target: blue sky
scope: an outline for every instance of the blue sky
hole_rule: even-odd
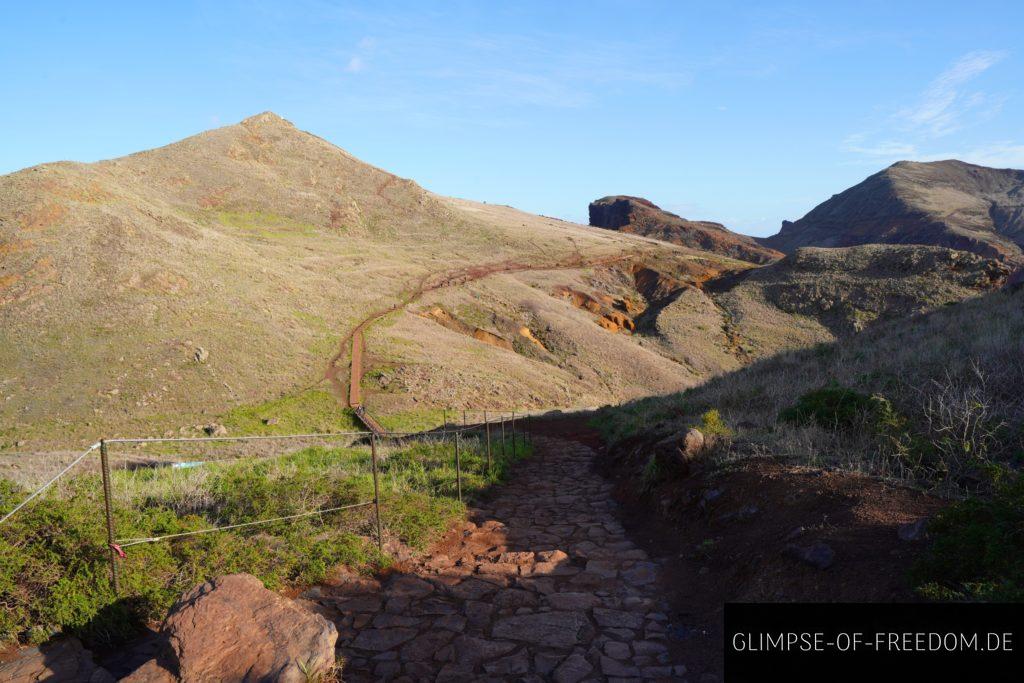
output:
[[[607,194],[639,194],[687,217],[722,221],[740,232],[774,234],[782,219],[796,219],[822,200],[898,159],[958,158],[994,166],[1024,168],[1024,2],[899,2],[844,3],[622,2],[342,2],[6,3],[0,14],[0,56],[4,101],[0,111],[0,174],[58,158],[91,161],[150,148],[269,109],[372,163],[437,191],[585,222],[588,201]]]

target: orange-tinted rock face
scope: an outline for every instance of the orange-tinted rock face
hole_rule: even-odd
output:
[[[493,346],[508,350],[514,350],[511,342],[497,334],[484,329],[467,325],[439,306],[436,306],[421,315],[432,320],[453,331],[466,335]]]
[[[519,334],[542,350],[547,351],[547,349],[541,341],[535,337],[532,331],[529,327],[524,326],[519,328]]]
[[[475,339],[496,347],[512,351],[513,347],[512,343],[502,337],[480,328],[476,328],[472,335]]]
[[[616,332],[623,330],[631,331],[635,330],[635,323],[629,316],[622,312],[614,309],[615,305],[626,309],[630,304],[622,300],[618,300],[606,294],[597,293],[593,296],[566,287],[558,288],[557,293],[578,308],[592,313],[598,316],[596,323],[609,331]]]
[[[635,331],[635,324],[632,319],[620,312],[615,311],[604,314],[605,319],[613,323],[620,328],[631,331]]]

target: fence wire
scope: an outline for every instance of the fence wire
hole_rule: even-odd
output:
[[[360,431],[278,435],[130,438],[105,439],[87,449],[0,519],[1,525],[98,450],[114,590],[121,588],[119,563],[126,558],[125,548],[171,541],[224,531],[255,528],[314,517],[330,516],[373,507],[373,514],[356,517],[356,528],[368,533],[373,526],[379,548],[383,548],[385,501],[410,494],[463,499],[464,482],[474,491],[490,483],[493,465],[506,462],[508,449],[516,456],[514,413],[466,410],[456,414],[460,422],[443,421],[442,425],[426,431]],[[203,487],[210,481],[237,476],[239,488],[246,486],[245,474],[254,473],[253,485],[272,483],[304,468],[317,471],[316,483],[330,482],[289,500],[287,494],[281,497],[282,512],[247,520],[221,501],[220,510],[213,491]],[[203,528],[146,534],[139,511],[166,508],[180,516],[197,515],[210,525]],[[119,537],[118,529],[144,531]],[[243,501],[249,492],[244,489],[233,492]]]

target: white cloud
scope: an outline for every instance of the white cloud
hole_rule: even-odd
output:
[[[916,153],[915,145],[905,142],[890,140],[875,142],[869,142],[865,134],[855,134],[847,137],[841,146],[846,151],[873,157],[894,158],[904,158],[912,156]]]
[[[1024,144],[1011,141],[1003,141],[978,147],[946,152],[923,155],[917,160],[926,161],[942,160],[953,158],[975,164],[997,168],[1013,168],[1020,169],[1024,168]]]
[[[365,61],[359,56],[352,56],[349,60],[344,70],[349,73],[357,73],[363,71],[365,68]]]
[[[909,131],[932,137],[944,136],[962,128],[964,116],[973,111],[983,111],[989,105],[998,108],[1000,101],[980,92],[964,93],[962,87],[1006,57],[1006,53],[999,51],[974,51],[963,56],[931,82],[915,105],[900,110],[897,114],[897,120]]]
[[[857,155],[864,162],[874,164],[891,163],[903,159],[923,161],[954,158],[990,166],[1024,166],[1024,148],[1013,142],[996,142],[961,148],[959,152],[934,152],[937,140],[968,127],[975,127],[997,115],[1001,109],[1005,97],[970,88],[972,81],[1008,56],[1004,51],[979,50],[965,54],[934,78],[924,89],[913,104],[901,107],[876,124],[873,130],[849,135],[840,144],[841,150]]]

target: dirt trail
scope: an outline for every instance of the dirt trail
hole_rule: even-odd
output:
[[[378,320],[413,303],[426,293],[446,287],[462,285],[495,274],[534,271],[572,269],[608,265],[641,256],[642,252],[633,252],[616,256],[588,260],[578,254],[570,258],[543,265],[526,264],[509,261],[465,267],[444,273],[426,274],[400,301],[388,307],[374,311],[355,326],[340,342],[338,352],[332,357],[324,374],[324,379],[330,383],[336,395],[354,409],[363,406],[360,385],[364,367],[364,333],[367,327]],[[344,359],[350,356],[349,371],[346,378]]]
[[[543,436],[535,438],[535,456],[517,465],[511,483],[501,487],[489,501],[471,512],[472,520],[455,529],[423,559],[408,562],[380,581],[353,576],[338,585],[316,589],[313,597],[339,628],[339,649],[348,662],[343,673],[345,681],[467,681],[490,680],[543,681],[600,681],[623,678],[654,681],[682,680],[686,670],[676,655],[659,566],[626,536],[611,494],[612,485],[592,470],[595,451],[585,444]]]

